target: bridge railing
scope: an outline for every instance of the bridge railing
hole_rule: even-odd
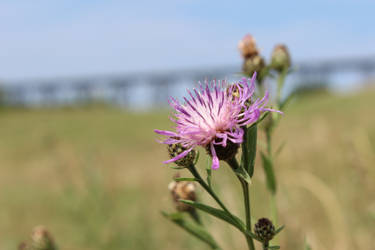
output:
[[[237,73],[240,66],[230,66],[218,68],[165,72],[130,74],[119,75],[97,76],[77,78],[61,78],[44,80],[34,80],[18,82],[6,82],[0,86],[2,93],[2,103],[11,106],[23,105],[26,106],[47,106],[70,105],[100,101],[122,106],[136,108],[146,108],[159,107],[166,104],[166,99],[171,95],[179,95],[183,93],[184,89],[196,86],[197,82],[202,80],[223,79],[232,80],[242,77]],[[320,87],[323,84],[328,84],[337,76],[347,73],[357,74],[359,83],[375,76],[375,57],[355,59],[351,58],[343,60],[330,60],[317,62],[303,63],[296,63],[293,67],[293,71],[290,82],[290,91],[294,88],[298,88],[315,84]]]

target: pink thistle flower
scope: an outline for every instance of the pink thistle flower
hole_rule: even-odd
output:
[[[210,84],[207,80],[204,84],[200,83],[199,90],[193,88],[193,93],[188,89],[189,99],[184,97],[185,104],[181,104],[175,99],[171,97],[169,103],[175,110],[174,118],[169,118],[176,124],[175,128],[176,132],[160,130],[153,130],[157,133],[169,137],[160,143],[167,144],[180,144],[187,149],[175,157],[163,163],[168,163],[176,161],[184,157],[197,146],[201,146],[210,150],[212,158],[212,169],[219,169],[219,158],[216,153],[215,147],[220,146],[224,148],[230,143],[240,145],[243,140],[244,131],[242,127],[254,123],[259,119],[262,112],[267,111],[276,111],[265,107],[268,101],[268,93],[261,99],[253,100],[253,95],[255,91],[255,82],[256,74],[254,73],[252,79],[243,78],[241,81],[228,86],[226,81],[212,81]],[[236,94],[231,94],[236,90]]]

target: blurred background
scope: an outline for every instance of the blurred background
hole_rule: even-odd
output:
[[[0,249],[15,249],[20,242],[28,237],[33,226],[43,224],[49,229],[61,249],[205,249],[206,245],[192,238],[160,215],[161,210],[174,211],[167,186],[176,172],[160,163],[168,157],[165,148],[157,143],[153,129],[168,129],[172,125],[168,120],[167,98],[171,95],[180,97],[200,80],[215,78],[233,80],[240,79],[242,59],[237,48],[238,41],[248,32],[254,36],[263,56],[268,61],[275,43],[287,44],[292,57],[292,72],[288,78],[284,94],[297,92],[275,134],[275,145],[286,143],[275,164],[279,182],[278,202],[280,223],[287,226],[278,238],[282,249],[303,249],[305,240],[315,249],[373,249],[375,229],[375,115],[375,61],[374,2],[365,0],[304,2],[298,1],[267,2],[232,1],[85,1],[4,1],[0,2],[0,241]],[[237,215],[242,215],[240,187],[234,182],[229,169],[224,166],[214,173],[214,186]],[[224,249],[243,249],[245,242],[241,234],[216,219],[209,218],[205,221]],[[269,216],[269,199],[262,170],[257,161],[252,192],[254,217]],[[210,199],[198,189],[200,200],[210,203]],[[266,82],[267,88],[273,90],[273,79]],[[181,176],[188,177],[188,172],[181,171]],[[201,156],[202,168],[207,161]]]

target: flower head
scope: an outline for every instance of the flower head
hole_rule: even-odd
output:
[[[225,148],[230,144],[235,144],[239,145],[243,140],[244,131],[242,127],[256,122],[263,111],[275,111],[264,107],[268,100],[268,93],[261,99],[254,99],[255,83],[256,73],[251,79],[243,78],[241,81],[228,86],[226,81],[216,81],[200,83],[198,90],[188,91],[189,98],[184,98],[184,103],[182,104],[174,98],[170,98],[169,104],[174,108],[175,112],[174,117],[170,119],[175,123],[175,132],[160,130],[154,130],[157,133],[168,137],[160,143],[169,144],[181,144],[186,150],[171,159],[164,162],[165,163],[175,162],[184,157],[197,146],[201,146],[209,149],[212,157],[212,169],[218,169],[220,156],[216,155],[219,147]]]

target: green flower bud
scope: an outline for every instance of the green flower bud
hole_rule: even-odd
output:
[[[249,76],[251,76],[255,73],[253,72],[257,72],[257,80],[261,80],[258,78],[261,77],[261,74],[266,65],[264,60],[259,54],[255,55],[246,59],[245,60],[243,64],[242,69],[245,74]]]
[[[263,243],[267,243],[269,241],[274,237],[275,233],[275,228],[271,221],[268,219],[266,218],[262,218],[258,220],[254,227],[254,231],[255,233]]]
[[[281,72],[288,69],[291,65],[291,60],[290,55],[288,49],[285,45],[281,44],[279,44],[275,46],[271,57],[271,68],[275,69],[276,71]]]
[[[182,168],[188,167],[192,164],[193,164],[197,154],[195,150],[194,149],[188,153],[185,157],[174,162],[176,164]],[[172,144],[168,145],[168,152],[171,159],[182,153],[182,152],[186,150],[181,144],[177,143],[178,144]]]

